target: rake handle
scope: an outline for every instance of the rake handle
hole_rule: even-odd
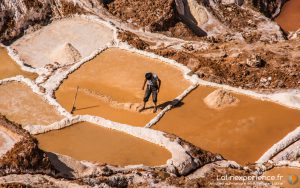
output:
[[[74,98],[72,107],[71,111],[71,115],[76,109],[75,105],[78,93],[79,87],[80,86],[77,86],[76,93]]]

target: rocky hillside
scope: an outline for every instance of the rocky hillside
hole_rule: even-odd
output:
[[[157,47],[152,45],[153,41],[143,40],[138,36],[129,32],[124,32],[119,34],[119,38],[123,41],[127,41],[131,45],[137,48],[155,53],[162,56],[172,59],[187,66],[202,79],[212,82],[250,89],[261,89],[263,90],[299,88],[300,82],[298,78],[300,69],[299,61],[300,57],[298,52],[300,48],[299,43],[300,37],[285,41],[270,44],[262,42],[255,43],[251,42],[249,44],[231,39],[227,36],[203,38],[202,42],[209,44],[206,48],[198,49],[191,43],[186,45],[181,49],[177,49],[170,46],[161,46]]]
[[[160,32],[170,36],[192,40],[197,40],[197,37],[202,36],[223,34],[228,34],[247,39],[250,38],[256,40],[278,40],[282,39],[282,34],[278,26],[256,11],[260,11],[271,18],[277,14],[282,4],[285,0],[251,0],[246,1],[240,0],[159,0],[152,1],[134,0],[114,0],[110,1],[98,0],[22,0],[16,1],[4,0],[0,2],[0,42],[8,42],[24,34],[24,32],[29,32],[38,28],[42,25],[48,24],[53,19],[63,17],[72,14],[92,13],[94,8],[100,10],[102,5],[113,15],[126,22],[138,28],[142,28],[154,32]]]
[[[9,121],[5,117],[0,115],[0,125],[6,129],[12,132],[12,134],[17,135],[20,139],[9,151],[0,158],[0,176],[15,173],[19,174],[20,173],[36,173],[51,174],[55,174],[55,170],[52,166],[48,157],[43,151],[38,148],[37,140],[32,137],[28,132],[24,130],[21,126]]]
[[[272,18],[276,17],[279,14],[280,10],[280,9],[287,0],[248,0],[249,2],[261,12],[265,14],[267,17]]]
[[[297,79],[299,68],[297,39],[292,42],[284,42],[286,37],[277,24],[269,19],[277,15],[285,0],[156,0],[152,1],[134,0],[39,0],[24,0],[16,1],[2,0],[0,4],[0,42],[8,43],[28,32],[35,30],[55,19],[75,14],[96,14],[101,11],[124,23],[138,31],[139,29],[196,42],[203,42],[208,46],[200,50],[191,45],[184,46],[184,49],[167,48],[163,45],[159,46],[152,40],[148,41],[143,40],[126,30],[118,35],[121,39],[140,49],[147,50],[166,57],[174,59],[188,66],[204,80],[226,84],[233,86],[254,89],[298,88],[300,83]]]
[[[25,33],[39,28],[44,25],[46,25],[54,19],[59,18],[73,14],[80,14],[90,12],[89,7],[96,6],[100,6],[100,2],[97,0],[89,0],[91,1],[83,0],[74,1],[70,0],[22,0],[14,1],[8,0],[0,1],[0,42],[8,43],[17,38]]]
[[[39,0],[29,1],[31,0],[12,1],[8,0],[0,1],[0,37],[1,35],[0,41],[7,41],[14,38],[18,36],[27,28],[31,25],[42,24],[47,24],[50,20],[53,15],[52,9],[51,8],[51,4],[49,0],[45,1]]]
[[[211,0],[159,0],[146,2],[141,0],[130,0],[126,1],[120,0],[114,0],[104,4],[109,12],[123,21],[136,27],[155,32],[160,32],[170,36],[195,40],[195,36],[214,36],[227,34],[239,38],[243,38],[248,41],[275,41],[283,39],[283,35],[278,25],[272,22],[261,13],[258,10],[271,17],[281,7],[280,3],[275,4],[273,0],[265,1],[249,1],[221,0],[217,1]]]

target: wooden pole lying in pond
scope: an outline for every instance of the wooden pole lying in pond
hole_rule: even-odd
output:
[[[79,88],[79,86],[77,86],[76,93],[74,98],[72,107],[71,112],[72,115],[73,113],[76,109],[75,105],[76,101]]]

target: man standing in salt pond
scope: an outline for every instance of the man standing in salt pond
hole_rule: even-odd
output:
[[[145,92],[143,108],[140,111],[140,112],[144,110],[151,94],[152,94],[152,98],[154,105],[153,113],[155,113],[157,110],[157,99],[161,84],[161,81],[155,73],[149,72],[145,74],[145,80],[143,84],[142,90],[144,90],[146,84],[147,82],[147,87]]]

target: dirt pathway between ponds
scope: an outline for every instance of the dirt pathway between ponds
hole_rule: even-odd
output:
[[[73,157],[78,160],[85,160],[124,166],[127,165],[131,165],[142,164],[152,166],[165,164],[168,159],[171,158],[171,153],[159,146],[127,134],[101,127],[87,122],[82,122],[63,129],[57,130],[42,134],[36,136],[39,142],[41,148],[47,151],[55,152]]]
[[[34,73],[31,73],[23,71],[19,66],[8,54],[5,48],[1,47],[0,48],[0,80],[3,79],[16,76],[19,75],[23,75],[23,76],[31,79],[34,80],[36,79],[38,75]]]
[[[0,85],[0,113],[5,116],[10,120],[23,125],[30,125],[34,124],[47,125],[53,123],[62,119],[64,117],[60,116],[54,107],[48,104],[39,96],[32,91],[28,86],[21,83],[15,82],[10,82]]]
[[[185,98],[181,107],[173,109],[169,112],[152,128],[163,131],[175,134],[199,147],[209,151],[222,154],[226,158],[230,160],[234,160],[242,164],[258,160],[261,155],[274,144],[280,140],[290,132],[300,125],[300,111],[291,109],[269,102],[265,102],[253,99],[246,96],[233,94],[241,101],[236,107],[229,107],[222,110],[216,110],[207,107],[203,100],[210,93],[216,89],[205,87],[199,87]]]
[[[141,90],[144,79],[144,74],[149,71],[157,73],[162,81],[162,87],[158,97],[158,104],[162,107],[166,106],[167,102],[171,101],[189,87],[190,83],[184,79],[181,71],[174,67],[163,62],[140,55],[116,48],[112,48],[105,51],[73,73],[65,80],[56,93],[56,96],[61,105],[70,111],[74,97],[75,96],[77,84],[80,88],[77,100],[75,114],[86,114],[99,116],[114,121],[139,126],[145,126],[156,114],[152,114],[152,109],[147,110],[143,113],[138,113],[138,107],[141,107],[144,95],[144,91]],[[146,106],[153,106],[152,97]],[[106,101],[105,98],[111,99]]]
[[[280,14],[279,15],[275,20],[285,31],[295,31],[299,29],[300,29],[300,1],[298,0],[288,0],[283,6]]]

